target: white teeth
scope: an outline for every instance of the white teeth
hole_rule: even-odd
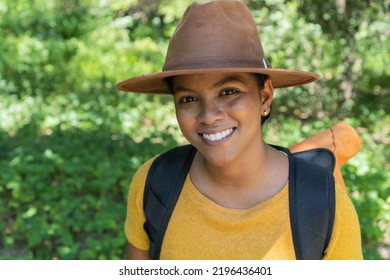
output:
[[[203,137],[208,140],[211,141],[218,141],[230,135],[233,131],[233,129],[231,128],[224,131],[213,134],[203,134]]]

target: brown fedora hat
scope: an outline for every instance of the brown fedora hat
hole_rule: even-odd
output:
[[[319,75],[315,73],[293,70],[272,68],[265,56],[256,26],[251,13],[247,6],[241,1],[220,0],[202,4],[194,3],[188,7],[171,38],[168,48],[165,63],[161,72],[139,76],[122,81],[116,86],[119,90],[140,93],[170,93],[164,78],[173,76],[199,73],[220,72],[238,72],[257,73],[269,75],[275,88],[295,86],[312,82],[318,79]]]

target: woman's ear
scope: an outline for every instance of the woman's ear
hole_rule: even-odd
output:
[[[271,104],[272,104],[273,96],[274,92],[272,83],[270,79],[267,79],[264,84],[264,89],[263,87],[261,98],[262,105],[262,109],[263,113],[265,111],[270,112]]]

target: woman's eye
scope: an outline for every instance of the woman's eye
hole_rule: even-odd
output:
[[[181,98],[180,97],[179,103],[188,103],[196,101],[196,98],[192,96],[185,96]]]
[[[220,95],[223,96],[227,96],[235,94],[239,92],[238,90],[231,88],[227,89],[225,89],[221,91]]]

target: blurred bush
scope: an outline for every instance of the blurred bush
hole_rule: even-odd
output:
[[[125,218],[125,201],[131,176],[140,164],[154,154],[166,148],[160,144],[152,144],[146,140],[136,143],[128,135],[112,133],[108,127],[98,126],[88,132],[77,128],[63,129],[59,126],[54,127],[41,136],[34,122],[20,129],[11,139],[2,131],[2,144],[7,144],[1,155],[0,191],[2,199],[0,206],[1,218],[0,229],[2,233],[4,253],[8,250],[17,254],[3,257],[15,257],[41,259],[57,258],[62,259],[114,259],[124,257],[125,238],[123,232],[123,222]],[[173,139],[167,138],[166,142],[174,143]]]
[[[171,98],[166,96],[139,95],[117,92],[115,83],[128,77],[160,70],[169,38],[177,21],[190,1],[124,0],[117,1],[1,0],[0,5],[0,232],[0,259],[113,259],[124,258],[126,241],[123,229],[126,210],[126,197],[132,176],[141,163],[154,155],[184,142],[177,127]],[[380,259],[378,248],[390,246],[389,171],[389,70],[386,66],[389,56],[389,4],[370,0],[371,5],[362,7],[366,2],[353,6],[338,7],[336,2],[286,0],[282,1],[254,0],[246,1],[252,10],[261,33],[265,51],[274,66],[307,70],[321,73],[322,80],[314,84],[276,92],[272,115],[264,129],[266,141],[287,146],[314,134],[341,120],[345,120],[355,127],[364,140],[362,151],[344,167],[343,174],[361,223],[365,259]]]

